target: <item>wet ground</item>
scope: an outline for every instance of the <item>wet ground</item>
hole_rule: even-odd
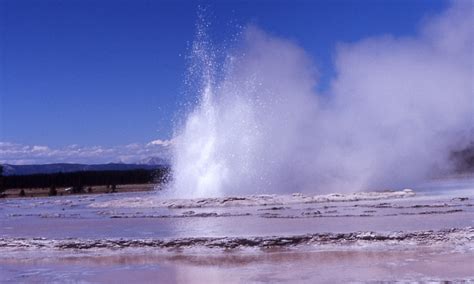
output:
[[[0,282],[47,282],[74,283],[119,282],[206,283],[294,282],[387,281],[402,280],[411,281],[474,280],[474,178],[433,181],[416,187],[411,191],[314,196],[294,195],[231,197],[216,199],[177,200],[163,199],[158,193],[146,192],[22,199],[5,199],[0,201]]]

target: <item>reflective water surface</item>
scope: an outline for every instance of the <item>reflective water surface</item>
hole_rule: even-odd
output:
[[[151,238],[255,236],[282,236],[324,232],[346,232],[369,231],[380,232],[434,230],[474,226],[474,179],[453,179],[434,181],[413,188],[418,195],[409,198],[365,201],[338,202],[261,206],[186,208],[121,207],[99,208],[90,205],[98,202],[120,200],[131,197],[140,199],[159,198],[159,193],[131,193],[0,200],[0,237],[8,239],[40,237],[51,241],[68,238],[89,239],[123,238],[128,239]],[[471,265],[474,259],[473,240],[465,240],[468,246],[449,245],[432,247],[428,246],[384,245],[360,247],[343,247],[321,248],[313,247],[269,249],[223,250],[203,250],[159,251],[148,249],[50,251],[21,248],[0,248],[0,282],[77,282],[90,283],[103,282],[204,283],[299,282],[303,283],[352,281],[405,280],[474,280],[474,271]]]

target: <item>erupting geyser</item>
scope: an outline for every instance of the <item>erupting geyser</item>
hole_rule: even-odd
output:
[[[201,197],[258,193],[353,191],[400,187],[449,169],[449,151],[468,145],[474,124],[473,69],[473,26],[470,3],[466,1],[456,3],[443,14],[426,22],[415,37],[395,38],[388,36],[366,39],[354,44],[342,45],[337,49],[335,64],[336,74],[325,93],[316,92],[317,73],[305,51],[292,42],[271,36],[253,26],[248,27],[243,31],[240,43],[228,52],[223,64],[219,64],[218,55],[205,35],[204,25],[200,25],[193,49],[194,72],[200,71],[200,98],[198,104],[177,132],[173,166],[172,193],[181,197]]]

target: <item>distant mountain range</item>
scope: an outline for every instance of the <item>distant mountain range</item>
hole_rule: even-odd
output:
[[[65,173],[69,172],[86,171],[127,170],[144,169],[158,169],[169,166],[169,163],[164,159],[156,157],[152,157],[135,164],[116,163],[100,164],[84,164],[62,163],[47,164],[27,165],[17,165],[3,164],[3,175],[27,175],[32,174],[55,173],[61,172]]]
[[[171,159],[168,157],[151,157],[143,159],[137,163],[135,164],[142,165],[169,165]]]

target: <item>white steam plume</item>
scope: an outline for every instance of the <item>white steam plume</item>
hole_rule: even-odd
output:
[[[201,61],[203,79],[200,105],[188,115],[185,125],[178,131],[173,166],[173,193],[183,197],[234,195],[257,193],[319,192],[370,190],[408,186],[431,175],[449,170],[449,151],[468,145],[474,122],[473,69],[473,19],[471,3],[467,1],[456,3],[441,15],[425,23],[416,37],[396,38],[389,36],[366,39],[354,44],[339,46],[335,62],[337,74],[326,94],[319,94],[315,91],[317,72],[304,50],[289,41],[271,36],[255,27],[249,27],[244,31],[242,42],[228,57],[219,80],[212,75],[218,71],[208,43],[195,45],[194,53]]]

